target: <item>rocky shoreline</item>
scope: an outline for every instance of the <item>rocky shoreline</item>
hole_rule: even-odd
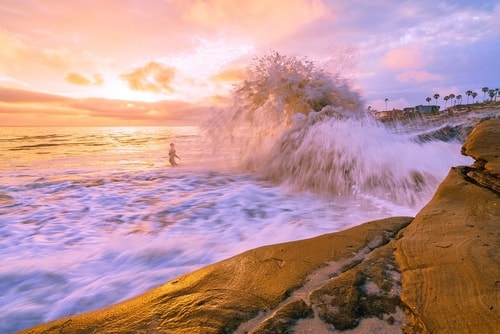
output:
[[[394,217],[366,223],[347,230],[308,239],[257,248],[182,276],[133,299],[102,309],[60,319],[25,330],[20,333],[372,333],[496,333],[500,327],[500,171],[500,117],[478,123],[467,140],[461,152],[477,160],[472,166],[452,168],[432,199],[415,217]]]

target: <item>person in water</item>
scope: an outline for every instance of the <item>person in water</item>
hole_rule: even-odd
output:
[[[174,143],[170,143],[170,149],[168,155],[169,153],[169,161],[172,166],[177,166],[175,159],[176,158],[180,159],[180,157],[176,155],[176,151],[174,145]]]

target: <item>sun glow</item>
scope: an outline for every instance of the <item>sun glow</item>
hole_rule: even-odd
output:
[[[108,69],[101,71],[99,84],[85,85],[80,85],[75,90],[75,84],[66,87],[65,95],[75,98],[82,98],[95,97],[128,101],[155,102],[166,100],[176,100],[194,102],[206,101],[214,96],[228,93],[234,83],[234,79],[224,75],[230,68],[234,71],[244,71],[248,58],[254,51],[254,47],[250,44],[200,41],[201,45],[193,54],[181,53],[164,57],[146,60],[131,65],[127,68],[118,70]]]
[[[133,90],[128,87],[127,83],[122,80],[115,78],[111,77],[105,81],[105,82],[101,87],[97,88],[94,94],[104,98],[121,100],[128,101],[157,102],[158,101],[168,99],[168,97],[164,94],[160,94],[152,92],[145,91],[141,91]]]

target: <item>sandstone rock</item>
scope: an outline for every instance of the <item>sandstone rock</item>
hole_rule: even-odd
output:
[[[412,323],[423,327],[423,332],[434,333],[497,333],[500,327],[500,198],[498,192],[490,188],[483,187],[462,174],[462,168],[453,168],[438,189],[429,204],[424,207],[412,223],[402,232],[402,236],[395,244],[397,261],[402,271],[402,300],[413,313],[410,318]],[[484,169],[489,176],[498,175],[498,143],[500,143],[500,118],[480,123],[464,146],[463,152],[483,161]]]
[[[462,154],[470,156],[482,165],[481,167],[489,174],[495,177],[500,177],[500,118],[496,118],[490,120],[484,121],[478,124],[473,130],[462,148]]]
[[[469,156],[473,157],[476,161],[472,167],[465,169],[465,175],[480,185],[489,188],[498,193],[500,193],[500,124],[499,118],[482,122],[475,128],[462,148],[462,153]]]

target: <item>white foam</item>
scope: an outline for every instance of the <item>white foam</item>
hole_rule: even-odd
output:
[[[8,332],[41,322],[111,304],[138,294],[177,276],[251,248],[267,244],[304,238],[335,231],[369,220],[383,217],[398,210],[376,204],[367,199],[333,201],[314,194],[293,194],[282,188],[254,178],[250,175],[179,169],[159,169],[141,172],[116,173],[76,176],[70,181],[58,180],[60,171],[52,170],[53,176],[47,175],[41,180],[4,189],[13,199],[7,208],[1,209],[2,224],[0,228],[0,275],[3,293],[0,297],[1,330]]]

